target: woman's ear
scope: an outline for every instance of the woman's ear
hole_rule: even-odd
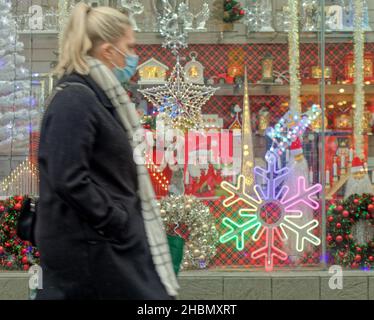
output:
[[[102,60],[109,62],[113,60],[113,48],[111,44],[107,43],[104,43],[100,45],[98,49],[99,53],[100,57],[101,55]]]

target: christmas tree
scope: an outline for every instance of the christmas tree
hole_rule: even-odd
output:
[[[23,43],[18,40],[17,30],[17,26],[11,11],[11,1],[7,0],[0,0],[0,155],[28,155],[31,133],[38,128],[40,116],[37,107],[37,101],[32,97],[31,90],[31,77],[29,72],[24,66],[26,60],[22,53],[24,47]]]
[[[224,13],[223,18],[224,22],[231,23],[239,20],[244,16],[245,12],[242,7],[240,2],[239,1],[231,0],[224,0],[224,4],[223,5],[224,9]]]

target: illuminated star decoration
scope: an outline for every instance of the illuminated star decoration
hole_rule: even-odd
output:
[[[277,154],[269,153],[266,158],[268,168],[254,167],[255,175],[260,177],[267,182],[264,188],[257,184],[253,186],[253,193],[246,192],[245,179],[243,175],[239,176],[237,187],[225,181],[220,186],[231,195],[223,201],[224,207],[230,207],[240,201],[242,206],[238,213],[240,218],[245,219],[243,223],[239,223],[230,217],[225,217],[222,222],[229,230],[220,237],[221,244],[235,240],[237,250],[244,250],[246,241],[251,239],[255,242],[265,238],[265,245],[251,254],[252,259],[265,258],[265,271],[272,271],[275,257],[282,261],[288,259],[288,254],[278,247],[276,240],[287,241],[289,232],[296,234],[296,251],[302,252],[307,241],[317,246],[321,243],[320,239],[313,234],[313,230],[318,227],[319,222],[315,219],[305,224],[300,224],[304,215],[300,208],[301,204],[309,207],[315,210],[319,209],[319,204],[315,197],[323,188],[319,183],[308,188],[304,176],[297,177],[298,187],[295,194],[290,194],[288,186],[282,184],[290,173],[288,167],[278,168]]]
[[[185,72],[179,61],[179,57],[177,57],[177,62],[168,81],[165,85],[139,90],[150,103],[152,103],[156,111],[165,115],[165,119],[166,125],[183,130],[192,129],[198,129],[203,127],[202,108],[219,88],[216,88],[185,82]]]
[[[290,111],[285,114],[279,121],[274,128],[269,128],[266,133],[269,138],[272,139],[272,145],[269,151],[276,153],[280,156],[289,147],[296,138],[302,136],[309,125],[321,115],[321,108],[317,105],[313,105],[310,110],[300,116],[299,114]]]

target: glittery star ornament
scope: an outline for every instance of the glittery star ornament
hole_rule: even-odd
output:
[[[164,120],[165,118],[166,125],[182,130],[195,129],[203,128],[202,108],[213,95],[218,88],[211,87],[189,83],[187,84],[184,70],[179,61],[179,57],[177,57],[177,62],[168,81],[165,85],[158,86],[145,89],[139,90],[150,103],[152,103],[158,113],[165,115]]]

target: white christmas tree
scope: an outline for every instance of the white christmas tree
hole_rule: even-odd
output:
[[[26,59],[22,54],[24,46],[18,39],[16,22],[12,15],[11,8],[11,1],[7,0],[0,0],[0,155],[27,155],[29,150],[30,138],[32,132],[38,130],[40,116],[38,111],[36,99],[32,97],[31,90],[31,76],[28,70],[24,66]]]

